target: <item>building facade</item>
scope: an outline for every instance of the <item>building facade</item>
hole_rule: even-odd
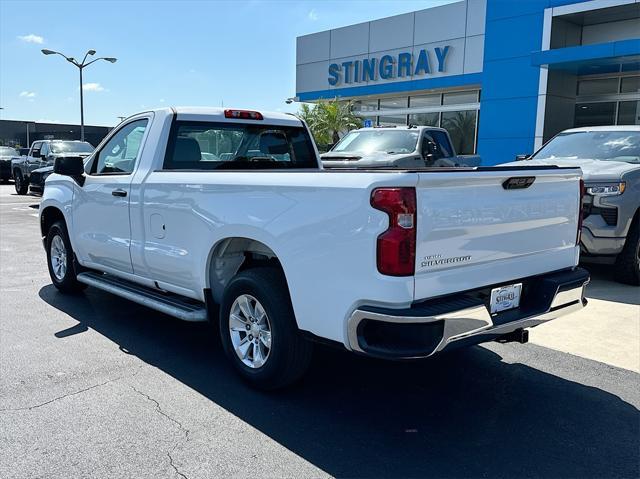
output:
[[[373,124],[414,124],[441,126],[449,130],[459,154],[479,153],[485,166],[514,160],[515,155],[531,153],[559,131],[576,126],[623,124],[640,124],[640,0],[466,0],[441,6],[298,37],[296,56],[296,96],[299,101],[310,102],[326,99],[352,100],[358,114]]]
[[[36,140],[54,139],[73,140],[80,140],[80,125],[34,122],[15,120],[0,120],[0,144],[8,146],[15,146],[26,147]],[[111,127],[85,125],[85,140],[94,146],[98,145],[111,129]]]

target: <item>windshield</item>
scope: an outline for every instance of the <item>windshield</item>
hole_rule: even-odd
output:
[[[359,152],[370,153],[376,151],[380,151],[388,153],[409,153],[415,151],[419,135],[418,130],[397,130],[382,129],[378,130],[351,131],[340,140],[330,152]]]
[[[51,148],[52,152],[57,154],[62,153],[67,153],[71,152],[76,153],[89,153],[93,152],[94,148],[90,143],[84,142],[69,141],[67,142],[55,142],[51,144]]]
[[[0,156],[17,156],[18,154],[17,150],[14,149],[10,147],[0,147]]]
[[[580,132],[562,133],[556,136],[534,155],[533,159],[586,159],[640,163],[640,131],[589,131],[587,132]]]

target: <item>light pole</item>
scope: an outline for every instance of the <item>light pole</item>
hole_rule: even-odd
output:
[[[59,52],[46,49],[41,49],[42,53],[45,55],[57,54],[65,58],[69,62],[76,66],[79,70],[80,84],[80,102],[81,124],[81,141],[84,141],[84,122],[83,99],[83,69],[92,64],[100,60],[104,60],[114,64],[118,59],[111,57],[99,57],[85,64],[88,56],[92,56],[97,52],[94,50],[88,50],[83,59],[79,64],[73,57],[69,57]]]

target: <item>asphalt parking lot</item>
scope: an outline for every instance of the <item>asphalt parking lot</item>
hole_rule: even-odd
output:
[[[495,344],[461,350],[427,361],[394,363],[364,359],[338,351],[319,348],[310,371],[298,387],[269,395],[252,390],[239,381],[225,361],[215,338],[206,326],[183,323],[94,289],[75,297],[59,295],[49,280],[37,222],[38,198],[15,196],[12,185],[0,185],[0,477],[71,477],[202,478],[235,476],[270,477],[639,477],[640,405],[640,376],[633,366],[639,347],[633,322],[640,319],[636,290],[619,289],[603,271],[595,270],[593,294],[599,306],[581,320],[540,335],[533,345]],[[623,348],[623,358],[593,346],[594,332],[623,320],[630,333],[610,332],[609,348]],[[613,306],[619,303],[625,308],[618,314]]]

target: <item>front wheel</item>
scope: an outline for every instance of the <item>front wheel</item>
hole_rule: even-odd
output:
[[[20,171],[16,171],[14,175],[14,185],[17,195],[25,195],[28,190],[28,181],[26,181]]]
[[[224,292],[219,319],[221,341],[226,355],[240,375],[253,386],[265,390],[270,390],[286,386],[301,377],[308,367],[312,353],[312,344],[302,337],[297,327],[285,279],[280,270],[265,267],[252,269],[241,272],[230,281]]]
[[[76,293],[86,288],[85,284],[78,282],[73,265],[73,252],[68,235],[65,223],[61,221],[56,221],[50,228],[47,234],[46,241],[46,246],[48,269],[52,282],[57,289],[64,293]]]
[[[615,274],[618,281],[623,283],[637,286],[640,285],[640,215],[637,214],[629,230],[623,251],[618,256],[615,266]]]

